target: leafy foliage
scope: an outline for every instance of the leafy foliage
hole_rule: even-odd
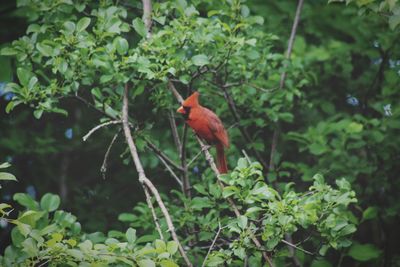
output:
[[[177,251],[177,246],[175,242],[171,241],[167,243],[162,240],[155,239],[154,244],[146,243],[137,238],[135,229],[129,227],[126,233],[115,231],[110,231],[107,236],[100,232],[86,234],[81,231],[81,226],[76,217],[70,213],[59,209],[60,201],[59,196],[48,193],[43,196],[39,203],[26,194],[20,193],[14,195],[14,200],[26,209],[20,212],[17,219],[9,219],[11,205],[0,202],[0,218],[17,226],[11,231],[12,245],[8,246],[0,260],[1,266],[32,266],[48,263],[52,266],[66,265],[70,266],[103,265],[132,266],[136,264],[140,266],[176,266],[174,255]],[[7,163],[3,163],[0,168],[9,167]],[[10,180],[6,178],[0,177],[0,180]]]
[[[358,261],[375,266],[379,263],[394,264],[399,260],[389,244],[396,243],[396,235],[380,234],[391,232],[398,223],[399,202],[396,193],[400,188],[397,176],[399,110],[397,103],[400,65],[398,34],[399,4],[395,1],[346,1],[348,6],[311,2],[304,4],[291,60],[285,59],[286,42],[295,7],[293,1],[190,1],[153,2],[153,25],[150,39],[143,21],[141,4],[110,1],[30,1],[18,1],[18,6],[30,21],[26,34],[0,50],[2,57],[15,64],[14,81],[6,85],[6,112],[20,112],[24,103],[33,108],[34,117],[53,124],[51,113],[78,117],[78,105],[67,102],[69,98],[78,99],[99,114],[88,114],[87,121],[80,120],[64,136],[83,135],[81,127],[89,129],[95,120],[119,119],[123,87],[130,86],[131,121],[135,140],[147,173],[158,182],[179,235],[195,265],[201,265],[214,239],[216,240],[207,259],[207,265],[216,266],[226,264],[260,266],[261,253],[251,240],[254,235],[262,242],[262,249],[270,252],[277,266],[287,265],[296,259],[306,266],[328,266],[332,263],[354,265]],[[38,201],[26,194],[16,193],[13,199],[26,208],[19,216],[25,215],[31,224],[24,222],[12,230],[18,237],[6,251],[3,260],[12,259],[29,262],[41,257],[37,262],[85,262],[104,264],[181,264],[180,259],[167,249],[176,250],[176,244],[157,241],[158,233],[151,222],[153,218],[145,202],[136,204],[132,213],[124,211],[118,218],[132,227],[126,233],[113,230],[106,234],[87,235],[72,231],[71,225],[58,225],[56,214],[69,214],[59,210],[60,200],[56,195],[46,194]],[[158,159],[147,150],[148,139],[174,161],[182,159],[175,148],[167,116],[177,108],[167,87],[170,81],[185,95],[196,89],[201,92],[203,102],[218,113],[227,126],[232,144],[228,156],[230,166],[238,165],[232,172],[221,177],[226,186],[222,190],[204,162],[196,157],[199,149],[190,134],[186,143],[187,158],[194,158],[187,173],[193,183],[192,198],[174,188]],[[0,140],[0,144],[14,153],[38,153],[40,157],[64,153],[74,146],[80,154],[82,147],[79,141],[63,146],[58,144],[50,130],[32,140],[20,131],[9,130],[9,142]],[[76,204],[95,230],[98,219],[93,213],[96,207],[103,213],[114,209],[122,203],[89,201],[85,194]],[[126,196],[142,198],[136,191],[123,192],[130,180],[113,180],[112,185],[96,181],[87,196],[111,188],[126,202]],[[237,160],[243,148],[265,166],[270,160],[276,168],[269,170],[248,159]],[[162,231],[168,239],[168,228],[160,210],[156,209]],[[34,234],[54,223],[59,228],[39,237]],[[289,237],[296,241],[295,256],[284,242]],[[130,163],[127,151],[118,146],[124,164]],[[229,199],[238,206],[241,214],[235,219]],[[147,248],[153,252],[145,257],[134,253]],[[27,115],[21,112],[19,123],[24,128]],[[282,72],[287,72],[284,87],[279,86]],[[270,148],[277,145],[277,153],[270,159]],[[278,142],[273,144],[273,131],[279,134]],[[0,174],[2,178],[14,179],[11,174]],[[135,240],[133,227],[141,237]],[[109,130],[105,140],[116,133]],[[375,235],[370,235],[371,229],[378,229]],[[103,143],[96,151],[104,152]],[[73,247],[69,242],[72,238],[76,243]],[[392,31],[385,31],[388,23]]]

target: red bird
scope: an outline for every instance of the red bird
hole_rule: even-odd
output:
[[[229,142],[227,133],[221,121],[216,114],[212,111],[200,105],[198,100],[199,96],[199,92],[195,92],[185,100],[182,104],[182,106],[176,111],[183,114],[187,124],[192,128],[199,137],[203,139],[208,143],[216,146],[217,156],[217,166],[220,173],[227,173],[228,170],[224,151],[224,147],[229,148]]]

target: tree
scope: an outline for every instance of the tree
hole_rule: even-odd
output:
[[[133,161],[146,201],[135,208],[135,214],[121,214],[120,219],[131,223],[136,229],[129,228],[127,232],[111,231],[106,236],[101,234],[86,235],[75,229],[76,218],[58,210],[58,204],[45,204],[59,201],[55,195],[44,195],[39,204],[25,195],[15,195],[14,199],[27,209],[15,221],[13,244],[7,249],[3,260],[4,264],[57,262],[141,265],[146,266],[175,264],[216,266],[221,264],[259,266],[265,261],[271,266],[293,261],[295,265],[328,264],[325,260],[313,259],[318,254],[335,259],[340,263],[346,254],[359,261],[377,260],[382,253],[373,245],[351,244],[351,238],[360,220],[347,208],[357,200],[349,182],[359,191],[357,180],[377,172],[380,168],[366,168],[369,162],[395,154],[397,150],[389,144],[376,153],[366,148],[371,145],[377,149],[384,135],[394,135],[396,112],[380,122],[370,107],[380,110],[379,102],[367,105],[384,95],[370,97],[371,92],[365,94],[361,101],[368,106],[359,114],[351,117],[352,110],[335,103],[344,100],[341,90],[334,92],[330,85],[321,90],[321,84],[332,84],[332,72],[337,74],[345,85],[356,87],[369,81],[355,81],[346,58],[359,55],[342,42],[320,38],[313,42],[313,27],[320,27],[315,23],[309,28],[297,26],[301,16],[311,21],[306,5],[299,1],[286,55],[286,42],[274,35],[270,23],[263,27],[264,17],[251,15],[251,7],[257,11],[257,2],[246,5],[238,1],[193,2],[131,3],[107,1],[95,2],[61,1],[19,1],[31,19],[26,35],[1,50],[2,55],[15,57],[17,82],[7,84],[6,91],[15,94],[6,107],[7,113],[22,104],[30,105],[37,120],[47,113],[69,114],[62,102],[69,98],[75,98],[100,115],[99,122],[83,139],[94,138],[93,133],[108,126],[115,128],[108,152],[122,131],[129,148],[122,155],[127,163]],[[233,146],[229,152],[230,166],[237,166],[227,175],[219,175],[207,146],[194,138],[186,126],[178,125],[173,111],[184,96],[194,90],[200,91],[205,102],[235,127],[228,127]],[[170,177],[176,185],[168,184],[171,193],[160,193],[154,183],[154,171],[149,159],[167,170],[161,175]],[[370,91],[396,83],[398,77],[385,79],[383,66],[379,71]],[[383,62],[387,62],[396,37],[385,34],[389,46],[382,49]],[[270,8],[290,9],[294,15],[295,6],[288,3],[271,3]],[[325,169],[330,180],[345,176],[350,180],[337,179],[335,187],[329,186],[321,174]],[[362,220],[375,219],[374,207],[364,209]],[[202,152],[209,165],[205,165],[199,156]],[[350,94],[347,102],[360,101]],[[295,189],[292,181],[304,180]],[[327,13],[340,9],[329,5]],[[394,167],[387,165],[389,177]],[[136,231],[144,235],[136,240]],[[369,205],[368,196],[361,204]],[[314,71],[320,65],[322,72]]]

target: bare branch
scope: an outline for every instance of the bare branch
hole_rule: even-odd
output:
[[[104,180],[106,177],[105,175],[107,171],[107,163],[108,159],[111,149],[117,138],[120,132],[120,129],[114,136],[107,149],[106,153],[105,153],[102,165],[100,169],[100,170],[102,174]]]
[[[191,197],[191,187],[189,178],[188,173],[188,166],[186,162],[186,152],[187,132],[187,124],[185,124],[182,138],[180,155],[182,167],[184,171],[182,176],[183,188],[184,195],[190,199]]]
[[[291,34],[288,42],[288,46],[286,54],[286,58],[289,59],[290,59],[294,42],[296,35],[298,24],[299,22],[302,9],[304,0],[299,0],[298,3],[294,20],[292,27]],[[281,76],[280,83],[280,89],[282,89],[283,88],[286,76],[286,71],[284,71]]]
[[[167,169],[179,185],[182,189],[183,185],[182,182],[179,178],[171,168],[167,162],[159,155],[157,153],[157,156]]]
[[[181,179],[182,181],[182,190],[185,196],[189,198],[190,200],[191,196],[191,187],[189,178],[188,173],[188,165],[186,162],[186,152],[185,150],[187,130],[186,129],[187,126],[185,124],[184,132],[182,138],[182,143],[179,137],[178,131],[177,129],[175,119],[171,110],[170,111],[168,115],[173,137],[175,144],[180,156],[182,175]]]
[[[155,198],[166,220],[167,225],[173,239],[178,245],[178,248],[186,264],[191,267],[192,265],[187,256],[177,236],[172,220],[168,211],[165,205],[160,196],[158,191],[150,180],[146,176],[142,165],[129,127],[128,114],[128,84],[125,85],[123,100],[122,117],[123,128],[126,140],[137,171],[139,177],[139,181],[142,185],[145,191],[149,189]]]
[[[180,141],[178,131],[176,125],[176,124],[172,111],[170,110],[168,114],[168,117],[172,133],[174,141],[178,151],[179,154],[181,150],[181,146],[182,146]]]
[[[202,264],[202,267],[204,267],[206,263],[207,259],[213,248],[217,240],[222,229],[226,227],[225,225],[225,227],[221,227],[221,223],[219,221],[218,225],[219,224],[218,230],[207,253]]]
[[[147,145],[155,154],[163,159],[163,160],[176,169],[180,171],[183,171],[182,167],[181,167],[178,165],[164,153],[155,145],[151,142],[149,140],[145,139]]]
[[[288,42],[288,46],[286,54],[286,58],[289,59],[291,55],[294,42],[300,18],[301,12],[303,6],[304,0],[299,0],[298,3],[294,20],[291,31],[290,37]],[[273,137],[270,155],[270,169],[274,169],[274,163],[273,161],[276,150],[277,145],[279,136],[279,126],[274,130]],[[281,75],[279,89],[283,89],[286,76],[286,71],[284,71]]]
[[[121,120],[112,120],[114,121],[109,121],[98,125],[93,128],[82,138],[84,142],[85,141],[94,133],[94,132],[103,127],[107,126],[111,124],[120,124],[121,122]]]
[[[151,15],[152,11],[152,5],[151,0],[142,0],[143,8],[143,15],[142,19],[145,25],[147,31],[147,35],[146,38],[151,38],[152,34],[152,19]]]
[[[304,0],[298,0],[298,2],[295,16],[291,31],[286,54],[286,59],[290,59],[295,38],[302,9]],[[275,129],[274,129],[271,147],[270,156],[270,161],[269,170],[275,170],[275,165],[274,160],[277,149],[277,147],[280,131],[279,123],[278,122]],[[300,263],[295,254],[292,247],[288,244],[288,248],[290,252],[292,260],[293,260],[294,264],[300,266],[299,263]],[[285,81],[286,77],[286,72],[285,70],[281,75],[279,87],[280,90],[284,88]],[[286,238],[291,239],[291,235],[287,233]],[[285,63],[285,69],[287,66]],[[282,241],[286,243],[286,240]]]
[[[233,98],[231,96],[227,90],[224,86],[220,86],[224,93],[224,96],[228,104],[230,110],[237,124],[240,131],[247,142],[248,143],[253,143],[253,141],[247,131],[247,129],[240,124],[241,119],[239,114],[237,111],[236,105]],[[268,166],[261,155],[257,150],[252,147],[250,149],[256,157],[259,162],[261,163],[264,168],[264,170],[268,170]]]
[[[297,246],[296,245],[289,242],[283,239],[283,240],[280,241],[282,242],[289,246],[305,253],[310,255],[314,255],[315,254],[311,252]]]
[[[145,191],[144,189],[145,196],[146,198],[146,202],[151,211],[154,222],[156,226],[156,228],[158,232],[161,239],[164,240],[164,236],[163,236],[162,232],[157,215],[154,208],[152,201],[151,202],[151,197],[147,189],[147,187]]]
[[[184,100],[175,87],[172,81],[170,79],[168,82],[168,87],[174,95],[176,99],[177,99],[180,104],[183,103]]]

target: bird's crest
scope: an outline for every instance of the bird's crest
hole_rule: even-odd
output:
[[[182,106],[187,107],[193,107],[199,105],[198,98],[200,94],[196,91],[185,100],[184,101],[182,104]]]

